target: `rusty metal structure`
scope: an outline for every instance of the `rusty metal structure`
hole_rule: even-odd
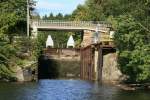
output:
[[[81,67],[80,69],[81,79],[87,80],[100,81],[101,83],[102,79],[102,75],[103,61],[103,56],[106,52],[115,51],[115,46],[113,45],[108,45],[98,44],[94,44],[83,48],[81,48]],[[97,56],[95,52],[97,52],[98,55]]]
[[[91,46],[87,46],[87,47],[81,49],[81,62],[80,73],[81,79],[90,80],[94,80],[95,78],[94,63],[94,52],[92,47]]]

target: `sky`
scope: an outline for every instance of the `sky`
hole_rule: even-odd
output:
[[[62,13],[63,15],[67,14],[71,14],[73,10],[75,10],[77,6],[77,5],[82,4],[84,4],[85,0],[36,0],[37,2],[36,6],[35,9],[36,7],[36,12],[37,12],[41,15],[39,16],[44,16],[45,14],[50,15],[48,14],[53,13],[55,15],[59,13]]]

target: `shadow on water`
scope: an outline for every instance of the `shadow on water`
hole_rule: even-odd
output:
[[[58,67],[58,63],[54,60],[50,59],[49,60],[47,56],[41,55],[38,60],[38,79],[55,79],[59,77]]]

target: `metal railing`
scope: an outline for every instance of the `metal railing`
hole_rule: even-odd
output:
[[[108,23],[103,21],[69,21],[55,20],[31,20],[31,26],[42,27],[59,27],[57,28],[62,27],[66,28],[64,27],[69,28],[94,28],[98,27],[103,28],[101,27],[105,28],[103,27],[107,28],[112,26]]]

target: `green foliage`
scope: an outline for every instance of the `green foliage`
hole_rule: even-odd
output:
[[[71,14],[71,19],[77,21],[83,20],[86,21],[90,20],[89,16],[89,12],[87,11],[89,11],[87,7],[83,5],[78,5],[77,9],[73,11],[72,16]]]
[[[42,19],[47,20],[71,20],[71,15],[68,14],[64,15],[61,13],[56,14],[58,15],[53,15],[53,13],[48,14],[50,15],[44,15],[42,18]],[[38,16],[37,15],[37,17],[38,17]],[[36,19],[36,18],[35,17],[35,19]]]
[[[38,59],[42,52],[43,48],[45,48],[45,44],[47,36],[45,34],[41,34],[39,31],[37,38],[35,40],[34,55],[36,56],[37,60]]]
[[[58,16],[57,14],[55,18],[58,20],[62,20],[63,19],[63,15],[60,13],[58,13]]]
[[[123,73],[124,74],[128,76],[128,81],[131,82],[150,82],[150,47],[150,43],[148,35],[150,33],[148,33],[136,22],[134,20],[131,16],[127,16],[127,15],[125,16],[119,16],[117,20],[118,21],[118,25],[117,30],[115,36],[115,43],[119,51],[118,56],[118,61],[120,68]]]
[[[13,76],[13,73],[9,68],[2,64],[0,64],[0,79],[9,79],[7,80],[15,81],[16,80],[15,77],[11,77]]]
[[[16,30],[19,30],[20,26],[22,26],[22,24],[26,22],[23,22],[26,20],[24,20],[26,17],[26,1],[24,0],[6,0],[8,1],[4,1],[0,2],[0,10],[2,14],[0,16],[1,23],[0,24],[0,34],[16,34]],[[19,24],[21,25],[18,25]]]
[[[16,51],[16,49],[11,45],[7,43],[1,43],[0,46],[0,79],[4,78],[8,79],[9,78],[13,78],[12,74],[14,73],[10,70],[10,66],[8,65],[13,65],[14,63],[15,62],[11,62],[12,57],[13,58]]]
[[[1,40],[0,45],[0,79],[6,79],[10,80],[11,79],[15,79],[14,76],[15,78],[14,73],[14,71],[12,71],[14,68],[20,66],[18,67],[23,67],[27,62],[35,60],[34,59],[34,57],[30,56],[31,54],[31,52],[28,52],[33,50],[33,41],[28,38],[24,37],[17,37],[11,44],[7,41]]]
[[[18,30],[19,27],[17,27],[20,22],[22,21],[22,17],[25,16],[26,13],[23,11],[25,11],[24,7],[27,5],[23,4],[26,2],[23,0],[9,0],[5,1],[1,1],[0,4],[0,9],[1,13],[0,18],[1,23],[0,24],[0,77],[3,78],[7,78],[7,79],[11,77],[12,77],[12,70],[11,72],[10,67],[12,64],[13,66],[15,62],[11,62],[11,59],[15,56],[16,52],[16,51],[15,47],[11,44],[9,43],[12,43],[12,36],[13,38],[12,34],[16,34],[17,33],[16,30]]]
[[[11,69],[12,67],[17,66],[18,62],[16,61],[21,61],[20,57],[18,56],[18,52],[22,52],[21,51],[23,48],[24,45],[24,49],[29,47],[28,46],[23,44],[28,44],[23,41],[22,44],[19,44],[18,41],[16,41],[14,40],[15,36],[22,35],[26,33],[26,15],[27,1],[25,0],[1,0],[0,3],[0,13],[1,11],[0,18],[0,79],[16,80],[15,79],[13,75],[14,73]],[[33,5],[33,1],[32,3],[29,5]],[[34,0],[29,0],[32,1]]]

